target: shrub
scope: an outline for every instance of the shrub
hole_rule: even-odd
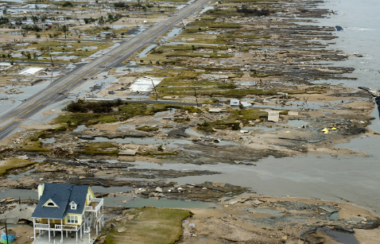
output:
[[[65,7],[73,7],[73,4],[71,2],[67,1],[65,3],[64,2],[62,6]]]

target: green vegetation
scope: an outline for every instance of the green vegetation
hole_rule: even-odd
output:
[[[157,127],[143,126],[142,127],[138,127],[137,130],[148,132],[151,132],[159,130]]]
[[[82,154],[93,155],[100,155],[117,156],[119,152],[118,147],[118,145],[108,142],[97,142],[93,143],[89,143],[83,147],[83,150],[77,151]]]
[[[193,106],[176,106],[160,104],[132,103],[125,103],[121,101],[107,102],[84,102],[80,100],[79,101],[70,103],[65,109],[68,113],[59,116],[55,119],[55,123],[64,124],[70,124],[70,129],[82,124],[87,125],[91,125],[99,123],[111,123],[119,121],[123,121],[136,116],[144,116],[153,115],[158,112],[166,111],[172,108],[186,110],[192,113],[201,111]]]
[[[151,244],[163,244],[176,243],[180,238],[182,234],[182,220],[193,215],[190,211],[179,209],[161,209],[148,207],[150,208],[135,209],[135,210],[126,212],[130,216],[134,216],[132,220],[115,222],[116,226],[106,236],[105,243],[110,244],[118,244],[124,243],[127,238],[130,243]],[[119,230],[125,230],[120,232]]]
[[[253,121],[258,119],[261,120],[268,117],[268,113],[264,111],[257,109],[240,109],[242,110],[229,109],[228,111],[230,114],[227,119],[223,120],[219,120],[211,122],[205,122],[198,126],[197,129],[203,131],[211,133],[215,132],[214,129],[223,129],[240,130],[240,123],[243,123],[244,125],[249,124],[249,121]],[[286,115],[288,112],[288,110],[284,110],[279,113],[282,115]]]
[[[63,3],[62,6],[63,7],[73,7],[73,4],[71,2],[67,1]]]
[[[198,21],[194,21],[188,24],[188,26],[193,26],[191,27],[197,26],[195,27],[200,27],[217,28],[241,28],[241,24],[237,23],[219,22],[215,22],[207,20],[196,20]]]
[[[228,97],[239,98],[243,97],[247,95],[276,95],[279,90],[248,89],[235,89],[235,84],[227,84],[219,82],[214,82],[198,80],[190,76],[186,76],[186,74],[181,74],[174,77],[168,77],[164,79],[156,89],[161,97],[166,96],[194,96],[194,87],[198,95],[209,96],[209,97],[220,96]],[[299,94],[304,93],[304,91],[298,90],[291,90],[289,91],[281,91],[291,94]]]
[[[36,163],[37,162],[32,162],[28,160],[25,160],[16,158],[12,158],[0,162],[0,176],[6,173],[10,170],[16,169],[18,168],[22,168]]]
[[[51,150],[46,148],[41,147],[42,145],[43,144],[39,141],[29,141],[25,143],[21,147],[16,150],[18,151],[35,152],[48,152]]]
[[[179,52],[173,52],[169,54],[166,54],[166,57],[191,57],[189,58],[202,57],[208,56],[211,58],[226,58],[233,57],[233,55],[229,54],[211,53],[197,53]]]

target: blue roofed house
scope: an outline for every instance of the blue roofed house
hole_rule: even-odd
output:
[[[88,233],[90,238],[91,228],[95,229],[97,235],[99,230],[104,226],[104,218],[102,214],[103,200],[102,198],[95,198],[94,194],[89,186],[78,186],[67,184],[45,183],[38,186],[38,199],[39,201],[32,215],[34,231],[34,243],[46,243],[42,240],[48,240],[49,244],[53,234],[53,238],[60,234],[60,243],[63,243],[64,234],[66,234],[67,239],[69,234],[75,233],[76,241],[78,243],[78,236],[81,240],[85,234]]]

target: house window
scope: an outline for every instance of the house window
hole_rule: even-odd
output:
[[[46,207],[57,207],[57,205],[51,200],[50,200],[43,205]]]
[[[71,202],[70,205],[71,206],[71,210],[76,210],[77,208],[77,204],[75,202]]]
[[[67,223],[76,224],[78,224],[78,216],[74,216],[68,215],[67,218]]]

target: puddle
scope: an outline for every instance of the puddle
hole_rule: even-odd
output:
[[[178,35],[182,32],[182,28],[174,28],[165,36],[169,37],[173,37]]]
[[[289,126],[295,127],[299,128],[304,126],[306,127],[309,123],[310,122],[306,122],[302,120],[289,120],[287,124]]]
[[[132,130],[136,129],[136,126],[134,125],[122,125],[118,127],[118,131],[125,131]]]
[[[87,129],[88,129],[88,127],[84,125],[79,125],[75,130],[74,128],[73,132],[81,132]]]
[[[55,143],[55,139],[53,136],[52,138],[48,138],[42,139],[40,137],[39,141],[45,144],[48,144]]]
[[[330,214],[329,219],[332,221],[338,221],[339,219],[339,213],[337,212],[333,212],[335,213]]]
[[[273,127],[275,126],[269,127],[262,125],[257,125],[255,126],[251,126],[243,127],[242,130],[254,131],[256,130],[268,132],[270,131],[274,131],[280,128],[276,127]]]
[[[32,169],[22,173],[9,175],[7,178],[9,180],[16,180],[26,175],[28,175],[33,172],[38,168],[36,167]]]
[[[127,143],[132,144],[153,145],[157,145],[157,146],[161,145],[165,145],[171,147],[179,147],[179,145],[189,145],[194,144],[190,141],[178,139],[166,139],[146,138],[123,138],[125,139],[120,138],[110,139],[103,137],[95,137],[94,142],[110,142]]]
[[[154,44],[152,45],[151,45],[145,49],[139,54],[137,56],[138,58],[142,58],[147,56],[147,53],[153,49],[158,45]]]
[[[28,86],[24,87],[20,86],[9,86],[1,87],[1,90],[8,91],[12,90],[10,89],[15,89],[19,90],[20,94],[9,94],[1,92],[0,91],[0,95],[2,95],[8,97],[8,100],[0,100],[0,115],[4,114],[9,111],[13,109],[19,105],[26,99],[34,95],[42,90],[47,87],[50,83],[45,81],[32,86]]]
[[[134,207],[151,206],[155,207],[172,208],[203,208],[216,207],[216,205],[212,203],[208,203],[195,201],[171,200],[172,199],[161,199],[159,200],[151,198],[147,198],[149,199],[136,199],[123,205],[123,206],[128,207]]]
[[[341,243],[348,244],[359,244],[358,240],[356,238],[353,234],[336,231],[326,227],[321,227],[323,228],[317,228],[317,231],[320,231],[324,233],[328,236],[332,238],[334,240]]]
[[[8,35],[21,35],[21,32],[19,31],[11,31],[6,33]]]
[[[8,197],[13,197],[17,200],[20,196],[21,199],[29,199],[29,198],[33,199],[37,199],[37,191],[35,190],[31,190],[13,189],[5,189],[1,191],[0,192],[0,199],[4,199]]]
[[[199,137],[203,137],[205,136],[199,133],[193,129],[192,128],[188,128],[185,130],[185,134],[186,133],[190,135],[193,135]]]
[[[156,146],[162,145],[177,148],[182,145],[191,145],[194,143],[193,142],[189,140],[175,139],[168,139],[146,138],[119,138],[109,139],[105,137],[95,137],[93,141],[92,139],[91,141],[96,142],[107,142],[126,143],[131,144],[152,145],[158,145]],[[234,142],[226,141],[222,141],[214,145],[222,146],[229,145],[236,145],[236,143]],[[82,139],[82,141],[87,141],[83,139]]]
[[[253,211],[260,213],[275,215],[282,215],[285,213],[281,211],[278,211],[270,209],[253,208],[252,208],[248,210]]]

